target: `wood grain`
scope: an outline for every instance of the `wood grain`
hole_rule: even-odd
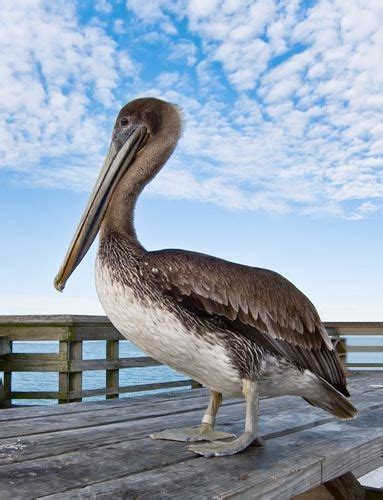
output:
[[[264,448],[254,447],[237,456],[214,459],[205,459],[188,452],[185,443],[154,441],[147,437],[149,433],[168,427],[178,427],[198,424],[206,404],[206,392],[198,389],[195,393],[138,398],[130,401],[114,400],[92,403],[76,403],[48,408],[4,410],[14,418],[3,419],[0,428],[0,499],[18,498],[47,497],[60,499],[85,498],[260,498],[264,499],[287,498],[330,480],[354,468],[373,466],[383,452],[383,388],[378,387],[379,375],[363,373],[358,377],[352,377],[350,383],[354,401],[360,411],[358,418],[348,421],[338,421],[324,412],[308,405],[300,398],[286,397],[261,399],[260,429],[267,442]],[[243,406],[241,400],[228,398],[219,414],[219,427],[232,431],[241,432],[243,425]]]

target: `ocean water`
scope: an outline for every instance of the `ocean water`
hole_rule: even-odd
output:
[[[141,368],[127,368],[119,370],[119,382],[120,386],[184,380],[188,378],[178,373],[166,366],[154,366]],[[13,372],[12,377],[12,391],[58,391],[58,372]],[[59,342],[35,341],[37,342],[13,342],[13,353],[57,353],[59,348]],[[83,359],[105,359],[106,353],[106,341],[83,341]],[[101,370],[83,371],[83,390],[105,388],[105,371]],[[128,341],[119,341],[119,354],[120,358],[128,357],[147,356]],[[29,405],[44,404],[56,404],[57,400],[24,400],[20,399],[12,401],[16,404]],[[134,397],[138,395],[169,391],[169,389],[162,389],[154,391],[136,392],[120,395],[120,397]],[[101,400],[106,396],[95,396],[83,399],[84,401]],[[172,388],[172,390],[186,390],[188,387]],[[1,370],[0,377],[4,377]]]
[[[156,366],[154,367],[120,369],[120,386],[170,381],[184,380],[188,377],[178,373],[166,366]],[[12,390],[17,391],[56,391],[58,387],[58,373],[16,372],[12,374]],[[58,342],[13,342],[13,353],[53,353],[58,352]],[[83,359],[105,359],[105,341],[83,341]],[[105,370],[83,372],[83,389],[93,389],[105,387]],[[369,363],[383,363],[383,352],[379,353],[348,353],[348,362]],[[374,345],[383,346],[383,336],[353,336],[347,338],[348,345]],[[128,341],[120,341],[120,357],[129,357],[144,356],[146,355]],[[45,404],[55,404],[57,400],[18,400],[13,403],[26,405]],[[120,397],[133,397],[144,394],[167,391],[168,389],[147,392],[138,392],[120,395]],[[91,398],[84,398],[84,401],[103,400],[104,396],[96,396]],[[187,388],[180,387],[171,390],[187,390]],[[0,371],[0,377],[4,375]]]

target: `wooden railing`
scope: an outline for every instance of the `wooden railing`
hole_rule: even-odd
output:
[[[138,368],[161,365],[159,362],[149,357],[133,357],[123,358],[119,357],[119,344],[121,340],[126,340],[113,326],[105,316],[82,316],[56,315],[54,316],[0,316],[0,338],[7,339],[11,353],[0,356],[0,371],[4,372],[3,402],[1,406],[9,406],[13,400],[28,399],[56,399],[60,403],[83,401],[82,398],[104,395],[108,398],[116,398],[121,394],[179,387],[200,387],[194,380],[169,381],[136,385],[120,386],[119,381],[119,370],[125,368]],[[13,372],[58,372],[58,391],[15,391],[12,387],[12,376]],[[12,344],[17,341],[33,342],[38,341],[58,341],[58,353],[13,353]],[[83,342],[99,340],[106,342],[106,359],[83,359]],[[90,370],[105,370],[105,387],[94,389],[83,389],[83,372]]]
[[[133,357],[123,358],[119,357],[119,342],[124,339],[105,316],[61,316],[0,316],[0,337],[3,341],[0,345],[6,345],[10,352],[6,354],[0,352],[0,372],[4,371],[4,385],[0,390],[0,399],[2,393],[2,406],[9,406],[13,400],[28,399],[56,399],[60,403],[81,401],[87,397],[105,395],[107,399],[117,397],[121,394],[179,387],[199,387],[199,384],[190,379],[184,380],[121,386],[119,382],[119,370],[123,368],[131,368],[155,366],[161,364],[150,357]],[[325,324],[342,358],[346,361],[346,346],[345,337],[355,335],[372,337],[377,335],[383,337],[383,323],[359,323],[339,322]],[[58,391],[14,391],[12,385],[12,376],[13,372],[58,372]],[[33,342],[38,341],[58,341],[58,352],[49,354],[43,353],[12,353],[12,344],[17,341]],[[83,342],[101,340],[106,342],[106,359],[83,359]],[[89,370],[105,370],[105,387],[94,389],[83,389],[83,372]],[[383,346],[375,345],[347,346],[347,352],[372,353],[383,353]],[[383,368],[383,362],[365,363],[347,363],[347,368]]]
[[[342,358],[342,351],[346,356],[346,365],[348,370],[367,369],[383,369],[383,343],[379,345],[376,339],[383,339],[383,322],[325,322],[326,329],[333,340],[339,339],[341,343],[338,351]],[[381,357],[380,361],[372,362],[352,362],[347,357],[348,353],[356,353],[360,354],[367,353],[373,353]],[[346,342],[347,337],[353,338],[358,337],[371,339],[371,343],[356,345],[350,345],[350,342]]]

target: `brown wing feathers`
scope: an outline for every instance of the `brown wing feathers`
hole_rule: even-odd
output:
[[[244,266],[202,254],[177,250],[165,250],[146,254],[147,270],[155,269],[153,276],[162,285],[165,290],[179,300],[191,307],[209,315],[218,315],[232,322],[232,326],[239,332],[249,337],[262,334],[274,348],[302,368],[307,368],[322,377],[343,393],[347,394],[345,376],[327,333],[314,306],[292,283],[276,273],[263,269]]]

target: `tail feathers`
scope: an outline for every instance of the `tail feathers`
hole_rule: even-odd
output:
[[[319,407],[336,416],[345,419],[355,417],[358,412],[349,399],[348,399],[331,385],[319,376],[317,381],[320,381],[320,389],[318,392],[318,397],[315,399],[309,398],[305,398],[311,405]]]

